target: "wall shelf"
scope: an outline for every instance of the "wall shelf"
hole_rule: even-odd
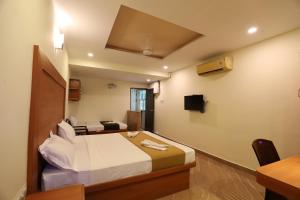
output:
[[[81,85],[81,81],[78,79],[70,79],[69,82],[69,101],[78,101],[80,100],[81,92],[80,94]]]

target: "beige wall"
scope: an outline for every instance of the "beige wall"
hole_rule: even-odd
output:
[[[47,55],[65,79],[68,79],[68,57],[66,52],[59,51],[55,52],[52,46],[53,12],[52,0],[0,0],[0,89],[1,93],[0,104],[0,109],[1,113],[0,118],[1,129],[0,152],[1,161],[0,174],[1,179],[0,186],[0,199],[5,200],[14,198],[18,190],[25,184],[26,180],[27,146],[27,141],[30,103],[33,45],[38,44]]]
[[[194,66],[173,73],[171,79],[161,82],[161,93],[156,99],[155,128],[159,133],[219,157],[252,169],[256,168],[258,164],[251,146],[252,141],[257,138],[265,138],[273,140],[281,156],[284,157],[300,153],[300,99],[297,92],[300,87],[300,29],[251,46],[230,53],[234,59],[234,68],[232,72],[210,74],[203,76],[198,76]],[[207,97],[208,102],[205,113],[184,111],[184,95],[203,94]]]
[[[126,122],[126,113],[130,108],[130,87],[142,88],[146,88],[148,86],[146,84],[142,84],[131,82],[120,81],[98,78],[94,78],[81,76],[77,76],[74,78],[79,78],[81,81],[82,89],[82,93],[80,101],[76,102],[69,102],[69,114],[78,117],[79,121],[100,120],[116,120]],[[108,89],[107,84],[114,83],[118,86],[113,89]]]

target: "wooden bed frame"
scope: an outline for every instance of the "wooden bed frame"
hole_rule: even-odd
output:
[[[27,194],[35,193],[40,191],[40,185],[41,173],[45,165],[45,162],[38,152],[38,146],[43,143],[45,139],[49,137],[50,130],[57,134],[57,123],[64,119],[66,82],[60,75],[45,55],[42,54],[38,46],[34,45],[32,81],[30,116],[29,128],[28,145],[27,178]],[[154,199],[189,188],[189,183],[190,169],[197,164],[193,163],[174,167],[153,172],[148,174],[131,177],[109,182],[85,187],[85,195],[87,200],[125,199]]]

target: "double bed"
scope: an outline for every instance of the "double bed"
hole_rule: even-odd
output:
[[[79,183],[85,185],[85,196],[87,200],[106,199],[154,199],[189,188],[189,183],[190,169],[195,166],[195,154],[193,150],[187,147],[163,138],[148,132],[141,133],[137,137],[146,135],[170,145],[176,147],[182,151],[184,155],[182,162],[165,167],[154,167],[154,157],[146,150],[137,147],[137,143],[126,137],[126,132],[100,135],[76,136],[76,160],[74,170],[66,172],[52,167],[46,162],[38,152],[38,148],[49,136],[49,131],[52,130],[55,135],[58,131],[57,124],[64,118],[65,112],[65,99],[66,83],[48,59],[41,52],[38,46],[34,46],[31,99],[28,144],[27,179],[27,194],[35,193],[42,190],[42,185],[44,190],[60,187],[66,185]],[[156,151],[158,155],[158,161],[161,154]]]
[[[59,169],[50,165],[46,166],[42,173],[42,189],[47,190],[59,188],[65,185],[78,184],[83,184],[87,186],[104,183],[126,178],[149,173],[177,165],[172,163],[171,159],[176,159],[180,156],[184,157],[183,161],[177,163],[182,164],[189,164],[195,162],[195,154],[193,149],[166,139],[149,132],[144,131],[138,134],[144,134],[182,150],[182,154],[171,154],[168,152],[157,152],[161,156],[152,158],[152,157],[126,139],[126,135],[117,133],[101,135],[90,135],[78,137],[75,138],[75,147],[76,151],[75,156],[74,171],[70,170]],[[139,135],[135,137],[138,139]]]

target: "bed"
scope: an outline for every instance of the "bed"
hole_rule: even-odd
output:
[[[83,184],[86,186],[91,186],[97,184],[104,183],[138,175],[151,173],[152,171],[156,171],[160,169],[167,168],[173,165],[166,163],[171,159],[168,157],[159,157],[159,162],[164,162],[164,166],[152,165],[152,159],[149,155],[130,143],[124,136],[118,133],[112,133],[114,134],[102,135],[90,135],[75,138],[76,155],[74,167],[77,171],[59,169],[50,165],[46,166],[42,173],[42,189],[46,191],[52,189],[60,188],[65,185],[79,184]],[[181,164],[188,164],[195,161],[195,153],[193,149],[177,143],[173,142],[149,132],[143,131],[138,134],[144,134],[174,146],[182,150],[184,154],[184,162]],[[158,152],[162,154],[167,152]]]
[[[127,124],[117,121],[87,121],[79,122],[76,117],[72,116],[65,120],[75,129],[79,136],[80,135],[85,135],[109,133],[122,132],[127,131]]]
[[[66,83],[47,58],[41,52],[38,46],[34,46],[32,81],[30,116],[28,142],[27,180],[27,194],[29,194],[41,191],[41,179],[43,170],[46,168],[47,164],[38,152],[38,148],[49,136],[49,130],[52,130],[55,135],[57,132],[57,125],[64,117],[65,109]],[[189,188],[189,183],[190,169],[195,166],[195,162],[192,162],[161,169],[147,173],[135,174],[129,177],[124,177],[114,180],[109,180],[108,182],[88,184],[85,188],[85,195],[87,200],[106,199],[154,199]],[[104,136],[112,136],[115,134],[109,134],[105,135],[93,135],[91,136],[100,138]]]

